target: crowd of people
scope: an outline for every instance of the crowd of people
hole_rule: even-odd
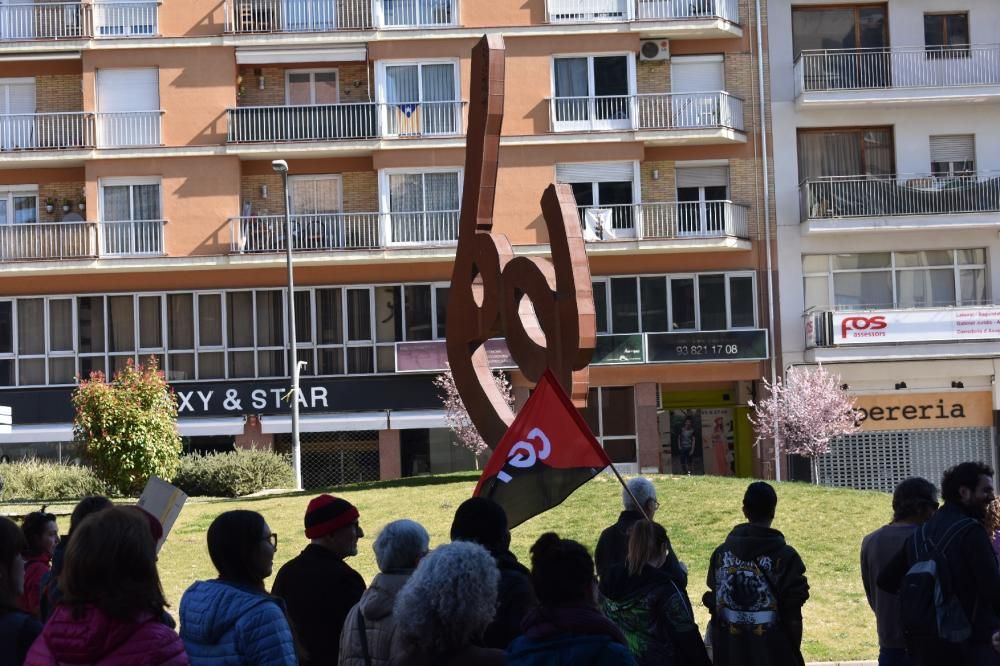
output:
[[[348,563],[364,535],[358,509],[345,499],[324,494],[310,500],[303,514],[307,547],[273,573],[278,538],[259,512],[232,509],[219,515],[207,529],[207,548],[217,577],[193,583],[179,599],[179,630],[168,610],[157,570],[157,543],[164,533],[157,519],[137,506],[116,506],[104,497],[83,498],[72,513],[68,533],[59,539],[57,517],[43,510],[26,515],[21,526],[0,517],[0,664],[196,665],[415,666],[592,664],[603,665],[801,664],[801,608],[809,594],[802,560],[771,525],[778,499],[773,487],[763,481],[749,484],[742,504],[747,523],[737,526],[712,555],[704,602],[713,616],[706,636],[701,634],[687,590],[688,573],[662,525],[654,521],[659,504],[652,481],[635,477],[623,490],[624,509],[618,520],[599,535],[594,559],[586,546],[549,531],[530,548],[530,569],[509,550],[511,537],[504,508],[489,499],[476,497],[463,501],[453,516],[449,542],[431,549],[428,530],[413,520],[396,520],[382,527],[372,545],[379,571],[369,585]],[[265,583],[275,573],[270,591]]]

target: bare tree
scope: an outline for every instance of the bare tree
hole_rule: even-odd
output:
[[[749,402],[753,410],[749,417],[757,433],[757,443],[764,439],[773,439],[785,453],[800,455],[810,460],[814,483],[819,483],[818,457],[829,453],[831,440],[836,437],[852,434],[860,430],[859,419],[855,409],[854,399],[841,385],[840,377],[830,373],[820,365],[814,368],[793,367],[787,371],[784,383],[780,378],[772,385],[765,378],[763,382],[768,391],[768,397],[756,403]]]
[[[445,420],[449,428],[454,434],[458,444],[472,451],[475,457],[476,469],[479,470],[479,456],[486,452],[488,447],[471,420],[455,384],[451,371],[447,370],[434,378],[434,384],[438,388],[445,410]],[[511,383],[503,372],[493,371],[494,381],[504,397],[508,405],[513,405],[513,395]]]

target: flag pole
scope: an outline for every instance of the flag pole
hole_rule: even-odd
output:
[[[640,504],[618,471],[613,462],[609,461],[609,465],[612,470],[625,491],[626,491],[646,520],[652,522],[652,520],[646,512],[645,507]]]

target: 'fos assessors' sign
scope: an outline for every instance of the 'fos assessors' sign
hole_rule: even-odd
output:
[[[895,311],[837,312],[831,316],[834,345],[872,344],[912,342],[979,340],[1000,338],[1000,307],[984,308],[957,308]]]

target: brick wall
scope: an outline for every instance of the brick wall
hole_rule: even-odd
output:
[[[636,89],[638,94],[661,93],[670,92],[670,64],[668,60],[658,61],[647,61],[637,60],[636,67]]]
[[[56,182],[39,184],[39,221],[45,223],[60,222],[72,214],[78,215],[83,218],[87,218],[86,211],[79,211],[78,204],[83,195],[84,181],[77,182]],[[62,205],[67,198],[73,203],[69,214],[63,213]],[[46,209],[46,203],[49,198],[54,199],[53,213],[48,213]],[[91,202],[87,202],[89,208]]]
[[[319,69],[317,68],[296,66],[287,68],[272,66],[257,67],[249,65],[240,67],[239,71],[242,81],[238,102],[238,106],[277,106],[286,104],[285,82],[287,69]],[[368,66],[366,62],[350,62],[348,63],[331,63],[330,69],[338,70],[339,103],[353,103],[369,101],[369,81]],[[259,69],[264,80],[264,89],[259,89],[259,78],[256,73]]]
[[[59,75],[43,75],[35,77],[36,95],[36,112],[41,113],[70,112],[83,110],[82,74],[61,74]]]
[[[643,202],[670,202],[676,200],[675,174],[674,162],[670,161],[642,161],[640,165],[640,179],[641,193]],[[654,179],[653,170],[658,171],[658,178]]]
[[[378,190],[378,180],[377,173],[373,171],[365,172],[344,172],[343,177],[343,212],[375,212],[379,211]]]

